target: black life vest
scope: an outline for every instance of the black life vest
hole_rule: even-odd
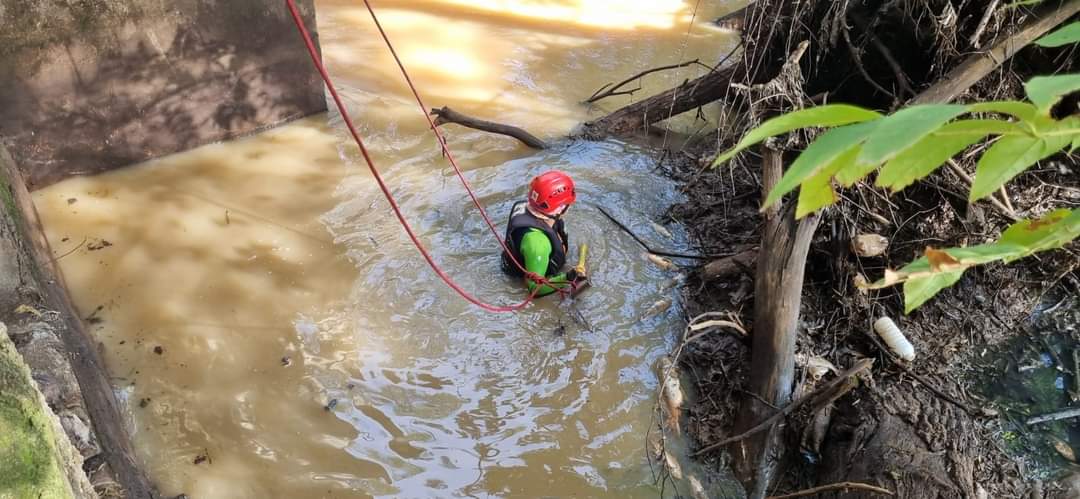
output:
[[[514,204],[508,219],[505,240],[507,245],[513,253],[513,257],[524,266],[525,262],[520,249],[522,239],[530,229],[536,229],[542,231],[549,239],[552,249],[545,277],[552,276],[560,272],[566,262],[566,257],[568,249],[568,237],[565,231],[563,220],[558,219],[552,228],[545,221],[529,212],[524,201],[520,201]],[[524,274],[504,250],[502,256],[502,270],[509,275],[524,278]]]

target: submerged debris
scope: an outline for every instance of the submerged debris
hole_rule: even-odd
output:
[[[1055,449],[1062,457],[1071,462],[1076,463],[1076,456],[1074,451],[1070,445],[1062,440],[1057,438],[1053,438],[1053,445]]]
[[[654,264],[663,270],[668,271],[676,269],[676,265],[668,259],[651,253],[646,252],[644,255],[646,259]]]
[[[678,463],[677,459],[669,452],[665,451],[663,452],[664,458],[664,465],[671,477],[677,480],[681,480],[683,477],[681,467]]]
[[[655,222],[650,222],[652,229],[658,234],[668,239],[673,239],[674,237],[672,233],[668,229],[661,225]]]
[[[676,435],[680,433],[680,425],[679,420],[685,399],[682,390],[677,369],[673,365],[670,357],[664,356],[658,362],[658,376],[661,381],[661,398],[668,417],[666,424]]]
[[[102,249],[109,247],[113,245],[112,243],[106,240],[102,239],[98,239],[96,240],[92,240],[87,246],[88,251],[94,251]]]
[[[657,301],[646,310],[642,317],[642,319],[648,318],[653,316],[658,315],[668,310],[672,304],[672,300],[666,298]]]
[[[706,492],[704,487],[700,481],[693,475],[688,475],[687,480],[690,487],[690,493],[692,498],[697,499],[708,499],[708,495]]]

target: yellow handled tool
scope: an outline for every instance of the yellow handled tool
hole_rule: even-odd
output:
[[[585,275],[586,273],[586,257],[588,248],[588,244],[582,244],[579,248],[578,262],[574,269],[578,274]]]

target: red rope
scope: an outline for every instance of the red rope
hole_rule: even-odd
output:
[[[489,217],[463,174],[447,144],[445,139],[432,119],[425,104],[419,94],[408,73],[376,15],[373,8],[368,0],[363,1],[379,32],[395,61],[415,98],[421,112],[427,121],[440,146],[442,152],[460,180],[466,191],[492,233],[498,241],[503,250],[508,254],[516,267],[525,274],[527,278],[541,285],[550,283],[541,276],[528,271],[509,249],[505,241]],[[555,288],[559,293],[564,295],[571,290],[563,288]]]
[[[382,178],[343,104],[325,68],[319,59],[317,51],[293,0],[285,0],[294,21],[304,41],[313,62],[325,83],[348,129],[355,141],[380,189],[386,198],[400,223],[418,250],[430,266],[445,283],[468,301],[486,310],[493,312],[509,312],[522,309],[533,300],[541,286],[537,285],[525,300],[517,304],[506,306],[491,305],[480,300],[468,293],[449,277],[435,262],[430,254],[420,241],[403,215],[399,206]]]

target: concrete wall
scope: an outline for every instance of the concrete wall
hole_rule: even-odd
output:
[[[9,148],[32,190],[74,174],[95,173],[267,128],[326,108],[322,85],[282,0],[21,0],[0,2],[0,141]],[[309,30],[315,34],[314,0],[297,0]]]

